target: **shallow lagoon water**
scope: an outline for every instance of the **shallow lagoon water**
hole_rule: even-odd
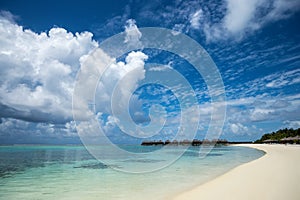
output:
[[[228,146],[222,146],[216,147],[204,158],[199,158],[199,147],[191,147],[175,162],[171,165],[155,172],[138,174],[131,174],[117,171],[93,158],[83,146],[0,146],[0,199],[22,199],[26,200],[43,199],[131,199],[164,199],[212,179],[239,165],[261,157],[264,153],[258,150],[244,147]],[[157,162],[163,162],[170,156],[166,153],[154,158],[150,155],[141,160],[135,160],[125,159],[119,162],[127,162],[134,165],[134,162],[143,162],[146,164]],[[133,146],[123,146],[123,148],[136,152],[146,152],[159,148],[154,146],[146,147],[137,145]],[[179,146],[174,146],[169,153],[178,151]]]

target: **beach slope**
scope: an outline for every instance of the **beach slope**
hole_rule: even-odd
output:
[[[247,145],[240,145],[255,148],[265,151],[267,154],[258,159],[237,167],[217,178],[193,189],[180,194],[175,197],[176,200],[184,200],[188,199],[191,200],[195,199],[212,200],[218,199],[227,200],[281,200],[283,199],[296,200],[300,199],[300,146],[296,145],[279,145],[251,144]]]

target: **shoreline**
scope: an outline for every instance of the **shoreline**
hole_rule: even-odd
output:
[[[240,146],[254,148],[266,152],[265,155],[257,159],[241,165],[212,180],[207,182],[192,189],[179,194],[172,199],[177,200],[182,200],[186,199],[195,200],[200,198],[206,200],[222,199],[227,200],[241,199],[258,200],[262,199],[266,200],[287,199],[291,200],[299,198],[299,194],[300,186],[299,182],[300,178],[300,145],[262,144],[241,144],[235,146]]]

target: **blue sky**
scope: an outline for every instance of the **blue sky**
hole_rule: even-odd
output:
[[[139,33],[139,27],[163,27],[186,34],[198,42],[209,54],[218,68],[224,83],[227,102],[227,113],[221,137],[233,141],[254,140],[259,138],[262,134],[286,127],[295,128],[300,127],[300,31],[299,27],[300,15],[300,2],[296,0],[267,0],[181,1],[84,1],[80,2],[58,1],[0,1],[0,3],[0,124],[0,143],[80,143],[72,115],[72,97],[76,75],[84,57],[94,50],[106,39],[120,32],[128,30]],[[107,110],[110,100],[105,100],[114,84],[130,68],[140,69],[139,74],[132,78],[128,87],[133,94],[129,109],[134,122],[146,125],[150,121],[149,112],[150,105],[161,104],[168,112],[165,127],[154,139],[171,139],[178,130],[180,110],[178,100],[171,91],[159,86],[147,86],[140,88],[133,87],[137,82],[142,80],[145,72],[176,69],[186,77],[196,92],[201,115],[197,138],[203,138],[209,124],[210,100],[205,83],[189,63],[175,55],[169,53],[145,49],[144,50],[127,54],[120,58],[99,90],[97,94],[96,110],[99,121],[112,141],[125,143],[141,141],[122,133],[111,112]],[[152,66],[148,63],[160,63],[160,66]]]

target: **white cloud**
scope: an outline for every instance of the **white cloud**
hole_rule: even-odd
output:
[[[284,97],[277,96],[279,97],[268,97],[261,95],[257,95],[259,96],[240,99],[232,100],[227,101],[228,108],[227,113],[228,120],[233,123],[244,122],[242,123],[263,122],[270,122],[275,120],[283,122],[289,120],[298,120],[300,115],[296,114],[300,111],[300,104],[299,95],[283,96]]]
[[[65,125],[65,129],[67,130],[67,133],[76,133],[76,125],[75,121],[71,121],[69,123],[68,121]]]
[[[118,126],[122,129],[121,123],[131,122],[132,118],[128,114],[130,107],[132,112],[141,111],[141,105],[142,105],[133,93],[137,89],[139,81],[145,78],[145,61],[149,57],[140,51],[132,51],[125,57],[125,61],[116,62],[116,60],[108,55],[100,49],[96,49],[92,54],[81,59],[82,64],[81,68],[81,72],[76,84],[76,88],[74,97],[75,119],[78,121],[83,121],[89,119],[92,115],[89,105],[95,103],[95,113],[101,113],[100,119],[102,115],[104,117],[101,123],[106,132],[111,132]],[[81,123],[81,129],[86,128],[91,128],[87,123]],[[96,89],[95,98],[94,96],[94,90]],[[133,124],[136,125],[134,121],[129,125]]]
[[[237,132],[238,134],[239,129],[238,125],[234,124],[231,124],[231,128],[232,132],[236,134]]]
[[[0,18],[4,18],[9,21],[13,23],[18,19],[19,19],[19,17],[15,15],[14,16],[11,12],[4,10],[0,10]]]
[[[125,105],[128,103],[128,98],[132,97],[134,91],[138,85],[138,81],[144,79],[145,75],[145,70],[144,66],[148,56],[143,53],[138,51],[136,52],[133,51],[128,54],[125,59],[125,62],[114,63],[106,70],[98,84],[96,95],[96,99],[99,99],[101,103],[96,104],[97,111],[108,114],[112,114],[110,109],[111,105],[112,97],[112,92],[117,88],[121,93],[115,93],[114,99],[115,97],[118,103],[114,106],[118,107],[118,110],[125,106],[128,109]],[[97,66],[101,60],[94,60],[93,65]],[[136,98],[133,103],[137,103]]]
[[[278,126],[286,127],[286,126],[290,127],[297,128],[300,117],[298,113],[300,112],[300,95],[280,96],[274,96],[256,95],[256,96],[244,98],[236,99],[228,99],[226,103],[227,104],[226,119],[224,127],[224,133],[229,135],[233,133],[237,135],[245,135],[252,136],[256,134],[260,134],[264,132],[264,130],[268,132],[271,130],[266,129],[266,125],[271,124],[275,131],[274,126],[280,127]],[[205,103],[200,105],[200,126],[209,124],[210,120],[210,116],[212,109],[211,105],[209,103]],[[215,105],[217,107],[219,106]]]
[[[258,108],[260,107],[256,108],[258,107],[255,108],[250,111],[250,119],[253,121],[265,121],[269,119],[273,119],[273,116],[270,115],[274,114],[274,109],[264,108]]]
[[[240,123],[236,123],[235,125],[234,123],[230,125],[231,131],[235,134],[243,134],[247,133],[248,129],[248,128]]]
[[[259,94],[267,96],[265,97],[271,96],[275,96],[283,89],[288,89],[291,87],[297,87],[297,84],[299,84],[300,78],[299,80],[300,70],[298,69],[289,70],[285,71],[285,70],[275,72],[268,75],[252,79],[246,82],[239,82],[235,85],[228,85],[226,92],[231,98],[240,99],[247,97],[256,96]],[[240,71],[235,72],[231,71],[226,71],[227,74],[224,79],[229,79],[228,77],[239,76],[236,74],[241,73],[239,78],[242,78],[245,74],[241,74],[244,73]],[[231,72],[231,76],[230,75]]]
[[[54,139],[55,142],[70,143],[74,142],[74,138],[77,134],[74,128],[75,125],[73,121],[70,122],[63,126],[59,124],[43,123],[39,123],[29,122],[21,120],[9,118],[2,118],[0,125],[0,139],[2,143],[39,143],[48,142]]]
[[[126,21],[125,32],[126,36],[125,37],[124,43],[125,41],[125,43],[134,44],[138,43],[141,37],[142,37],[142,33],[139,30],[136,24],[136,21],[134,19],[130,19]]]
[[[250,0],[252,1],[244,0],[227,0],[227,12],[224,18],[224,25],[226,30],[233,34],[239,33],[249,26],[249,24],[253,19],[255,16],[256,9],[259,4],[260,0]]]
[[[266,22],[270,21],[274,21],[287,18],[294,14],[296,12],[300,10],[300,4],[299,0],[273,0],[272,3],[269,2],[269,6],[271,4],[272,8],[270,12],[266,15],[264,19]],[[267,5],[268,1],[264,1],[265,5]]]
[[[0,19],[0,32],[1,36],[0,49],[0,85],[1,105],[10,108],[0,114],[3,117],[14,117],[31,121],[40,120],[62,122],[71,119],[71,100],[74,78],[79,67],[79,61],[82,56],[88,53],[98,46],[97,42],[92,40],[92,34],[88,32],[76,33],[75,35],[62,28],[52,28],[48,33],[42,32],[38,34],[31,31],[9,21],[2,17]],[[39,118],[37,115],[44,116]]]
[[[294,128],[295,129],[300,127],[300,120],[296,121],[298,120],[288,120],[284,122],[284,124],[291,128]]]
[[[290,17],[300,10],[300,0],[230,0],[216,1],[194,0],[188,1],[175,1],[167,6],[158,6],[161,4],[157,1],[152,1],[141,8],[139,15],[142,19],[147,19],[156,26],[172,27],[174,35],[180,32],[194,34],[195,30],[201,32],[205,37],[208,42],[214,42],[231,39],[232,40],[241,40],[256,31],[262,28],[268,24],[280,20],[286,19]]]
[[[14,130],[24,130],[28,128],[29,124],[29,122],[21,121],[23,120],[9,119],[4,118],[1,120],[0,127],[0,136],[8,136],[16,134],[14,133],[21,134],[17,131]]]
[[[202,9],[200,9],[198,10],[190,16],[190,21],[191,27],[195,29],[199,29],[200,27],[200,21],[203,16],[202,17],[203,13]]]
[[[214,23],[207,19],[203,23],[203,31],[206,37],[207,41],[216,41],[224,39],[235,39],[240,40],[248,34],[253,32],[256,30],[261,28],[267,24],[276,21],[288,18],[296,12],[300,10],[300,1],[296,0],[274,0],[270,1],[266,0],[253,0],[249,1],[245,0],[226,0],[226,11],[224,16],[219,23]]]
[[[266,87],[273,88],[279,88],[284,87],[286,86],[295,84],[300,83],[300,69],[297,69],[293,70],[280,73],[274,74],[268,77],[269,80],[271,76],[272,78],[272,80],[267,83],[266,86]]]
[[[154,67],[149,68],[149,71],[164,71],[172,69],[171,65],[170,67],[170,62],[168,65],[152,66]]]
[[[74,136],[75,130],[75,123],[72,119],[72,112],[71,108],[73,91],[76,76],[81,64],[85,63],[86,66],[82,66],[81,70],[90,76],[86,80],[92,82],[92,75],[99,73],[91,69],[90,66],[97,65],[99,61],[88,55],[92,52],[98,54],[101,50],[97,49],[98,43],[92,39],[92,34],[88,32],[78,33],[74,34],[62,28],[53,28],[46,32],[36,33],[1,17],[0,20],[0,32],[1,36],[0,47],[0,101],[1,115],[0,132],[5,133],[12,129],[13,133],[18,132],[18,124],[22,123],[22,129],[26,130],[28,128],[33,129],[32,133],[38,135],[54,135],[58,137],[63,137]],[[117,82],[123,79],[128,80],[121,83],[120,91],[119,106],[124,106],[125,100],[131,97],[134,90],[136,89],[138,81],[145,77],[144,61],[149,57],[141,52],[130,52],[126,57],[124,62],[118,62],[117,64],[113,58],[109,58],[109,62],[113,63],[106,72],[99,83],[98,91],[98,97],[101,97],[100,105],[97,105],[98,112],[105,113],[109,115],[104,125],[107,130],[116,125],[112,119],[110,107],[111,103],[111,95]],[[138,42],[141,36],[134,20],[129,20],[125,28],[126,38],[126,42]],[[133,108],[139,110],[141,105],[138,99],[133,97],[131,103],[134,104]],[[106,70],[104,69],[94,68],[97,70]],[[26,134],[23,130],[20,133]],[[86,87],[86,92],[90,89]]]
[[[186,27],[186,25],[182,24],[175,24],[173,28],[172,29],[172,34],[176,36],[177,35],[184,32],[184,30]]]

